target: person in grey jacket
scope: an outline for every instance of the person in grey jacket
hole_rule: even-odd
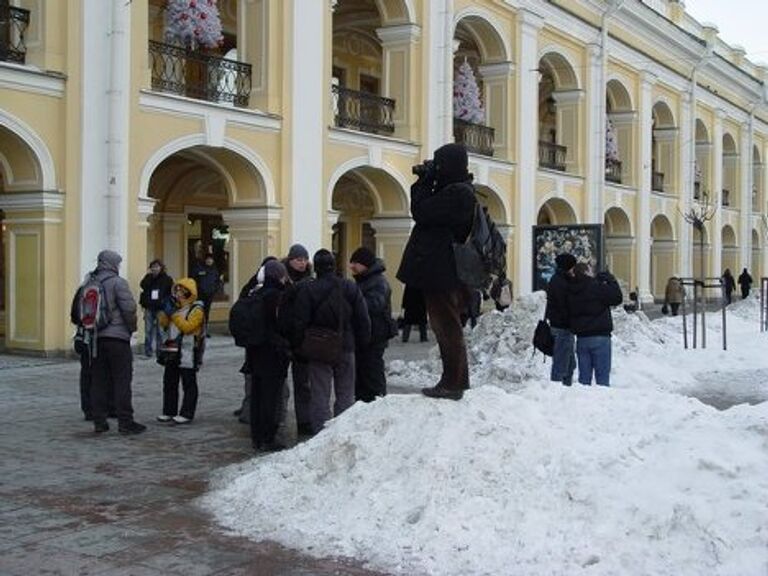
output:
[[[103,285],[109,317],[109,324],[97,331],[97,351],[92,366],[91,405],[95,432],[102,433],[110,430],[106,419],[108,404],[108,381],[113,383],[115,409],[118,421],[118,431],[122,434],[139,434],[147,428],[133,419],[132,395],[131,391],[133,360],[130,344],[131,334],[137,330],[137,305],[127,281],[119,276],[119,266],[122,260],[120,255],[110,250],[103,250],[98,255],[95,279]]]

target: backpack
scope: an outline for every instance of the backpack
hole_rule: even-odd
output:
[[[506,277],[506,242],[488,213],[487,209],[476,202],[475,206],[471,231],[465,243],[454,243],[453,247],[457,272],[460,281],[468,287],[481,290],[486,289],[491,282],[493,276]]]
[[[75,324],[87,331],[100,330],[107,327],[110,322],[110,310],[103,283],[96,279],[95,275],[91,273],[80,287],[75,297],[75,301],[73,307],[72,319]]]
[[[263,296],[260,287],[240,297],[231,308],[228,323],[230,333],[234,337],[236,346],[241,347],[260,345],[266,339]]]
[[[550,326],[546,320],[543,319],[538,321],[537,325],[534,332],[533,343],[535,350],[538,350],[547,356],[552,356],[554,351],[554,338],[552,334]]]

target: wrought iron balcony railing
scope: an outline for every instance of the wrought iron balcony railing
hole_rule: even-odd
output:
[[[455,142],[464,145],[469,152],[487,156],[493,156],[494,152],[494,142],[495,132],[494,128],[469,122],[458,118],[453,118],[453,133]]]
[[[566,167],[567,147],[565,146],[543,141],[539,141],[539,166],[560,171],[565,171]]]
[[[652,179],[651,186],[653,191],[664,192],[664,173],[653,171],[652,174]]]
[[[364,92],[349,89],[341,86],[333,85],[332,90],[333,107],[336,127],[347,128],[377,134],[392,134],[395,130],[394,120],[395,100]]]
[[[0,1],[0,61],[5,61],[24,64],[26,53],[26,46],[24,36],[30,21],[30,11],[25,9],[9,6],[7,2]]]
[[[606,158],[605,165],[605,181],[621,184],[622,182],[622,162],[619,160],[612,160]]]
[[[730,206],[730,191],[726,189],[722,189],[722,193],[721,202],[722,206],[726,207]]]
[[[151,63],[153,90],[163,91],[207,101],[229,103],[239,107],[247,107],[252,86],[251,65],[160,42],[150,41],[149,48]]]

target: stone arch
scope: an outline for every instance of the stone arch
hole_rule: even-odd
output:
[[[548,74],[553,78],[555,91],[563,91],[576,90],[580,89],[580,83],[579,78],[576,72],[577,67],[571,62],[570,58],[561,51],[551,48],[541,53],[539,60],[539,72],[542,74]]]
[[[667,129],[676,127],[676,124],[674,114],[667,102],[663,100],[659,100],[653,105],[652,112],[655,129]]]
[[[606,95],[609,113],[624,112],[628,112],[634,110],[630,94],[621,80],[614,78],[608,81],[606,88]]]
[[[668,104],[664,100],[659,100],[652,107],[652,118],[651,152],[652,160],[652,190],[660,192],[675,192],[676,188],[674,183],[677,172],[678,153],[677,136],[677,130],[673,113]]]
[[[506,225],[508,221],[506,207],[501,195],[489,185],[484,185],[479,183],[475,183],[476,195],[480,203],[489,209],[487,210],[497,225]]]
[[[724,247],[734,248],[738,246],[737,241],[737,237],[734,230],[732,226],[728,224],[723,226],[721,233],[722,242],[722,246]]]
[[[724,131],[722,138],[722,191],[714,191],[718,193],[722,192],[721,201],[722,206],[729,206],[734,207],[739,206],[739,190],[740,186],[739,167],[739,153],[735,139],[729,132]]]
[[[694,186],[694,195],[697,199],[702,198],[704,194],[711,195],[711,168],[712,144],[710,138],[709,131],[703,121],[697,117],[695,131],[695,163]]]
[[[14,180],[24,182],[20,189],[28,189],[52,191],[57,189],[56,171],[53,158],[48,147],[40,136],[26,123],[0,108],[0,144],[8,140],[9,146],[0,147],[0,157],[4,158],[2,166],[6,172],[6,190],[14,190]]]
[[[511,49],[505,35],[501,31],[501,27],[489,12],[479,8],[471,7],[463,10],[455,15],[453,25],[453,36],[461,41],[461,36],[465,34],[472,39],[479,49],[481,58],[484,63],[504,62],[511,60]]]
[[[630,184],[634,179],[634,167],[631,161],[635,139],[634,135],[636,122],[630,93],[621,81],[615,78],[608,81],[606,88],[606,118],[605,159],[605,180],[617,184]],[[609,131],[612,131],[615,147],[609,150],[608,141]]]
[[[631,222],[627,214],[622,208],[614,206],[605,211],[604,220],[606,265],[625,288],[629,287],[634,285],[633,267],[634,253],[634,240]]]
[[[606,237],[623,237],[625,238],[633,236],[631,222],[627,214],[622,208],[614,206],[606,210],[604,219],[605,231]]]
[[[385,25],[390,25],[411,23],[415,23],[415,12],[413,4],[413,0],[374,0]]]
[[[763,276],[762,253],[761,247],[762,247],[761,237],[758,231],[753,228],[751,232],[751,243],[752,257],[751,259],[752,275],[758,285],[759,285],[758,279]]]
[[[376,215],[390,215],[405,216],[409,215],[409,198],[405,191],[410,189],[410,181],[390,165],[385,163],[376,167],[370,165],[368,156],[360,156],[347,161],[336,168],[329,180],[327,188],[327,210],[333,210],[333,197],[334,191],[341,178],[346,174],[352,173],[369,187],[369,191],[373,192],[372,200]],[[387,187],[387,180],[397,185],[393,187]],[[383,175],[378,175],[379,171]]]
[[[150,181],[160,164],[175,154],[187,150],[192,150],[221,173],[228,183],[228,194],[230,203],[234,204],[239,202],[253,200],[244,193],[240,194],[230,176],[232,171],[250,171],[257,181],[256,195],[263,198],[262,203],[273,205],[277,202],[273,177],[265,162],[250,148],[231,138],[225,138],[223,147],[217,148],[207,146],[207,137],[203,134],[194,134],[182,137],[164,144],[145,163],[139,180],[139,200],[149,200]]]
[[[663,214],[657,214],[652,220],[650,225],[651,237],[650,288],[654,297],[663,298],[667,279],[672,276],[678,275],[676,256],[676,249],[677,243],[674,228],[667,216]]]
[[[537,214],[537,225],[544,225],[576,224],[578,221],[576,214],[572,206],[565,200],[561,198],[555,198],[553,197],[546,200],[540,207]]]
[[[739,270],[739,253],[736,233],[731,225],[725,224],[721,230],[721,265],[724,271],[727,267],[736,275]]]
[[[676,239],[673,226],[665,214],[658,214],[651,220],[651,236],[653,240],[666,240],[673,241]]]

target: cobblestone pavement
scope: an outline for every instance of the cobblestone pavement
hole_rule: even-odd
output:
[[[253,457],[247,428],[231,415],[242,395],[242,376],[238,373],[243,355],[225,336],[214,336],[210,341],[206,364],[199,376],[200,394],[198,415],[191,426],[174,427],[160,424],[153,419],[160,412],[162,368],[153,361],[139,356],[134,359],[134,405],[137,421],[149,425],[146,433],[132,437],[118,436],[114,420],[108,433],[97,437],[79,412],[78,381],[79,363],[72,360],[0,355],[0,576],[61,575],[209,575],[244,576],[375,575],[353,559],[314,559],[270,542],[253,542],[223,533],[194,502],[206,489],[210,471]],[[426,354],[429,345],[397,342],[388,350],[388,357],[406,358]]]

